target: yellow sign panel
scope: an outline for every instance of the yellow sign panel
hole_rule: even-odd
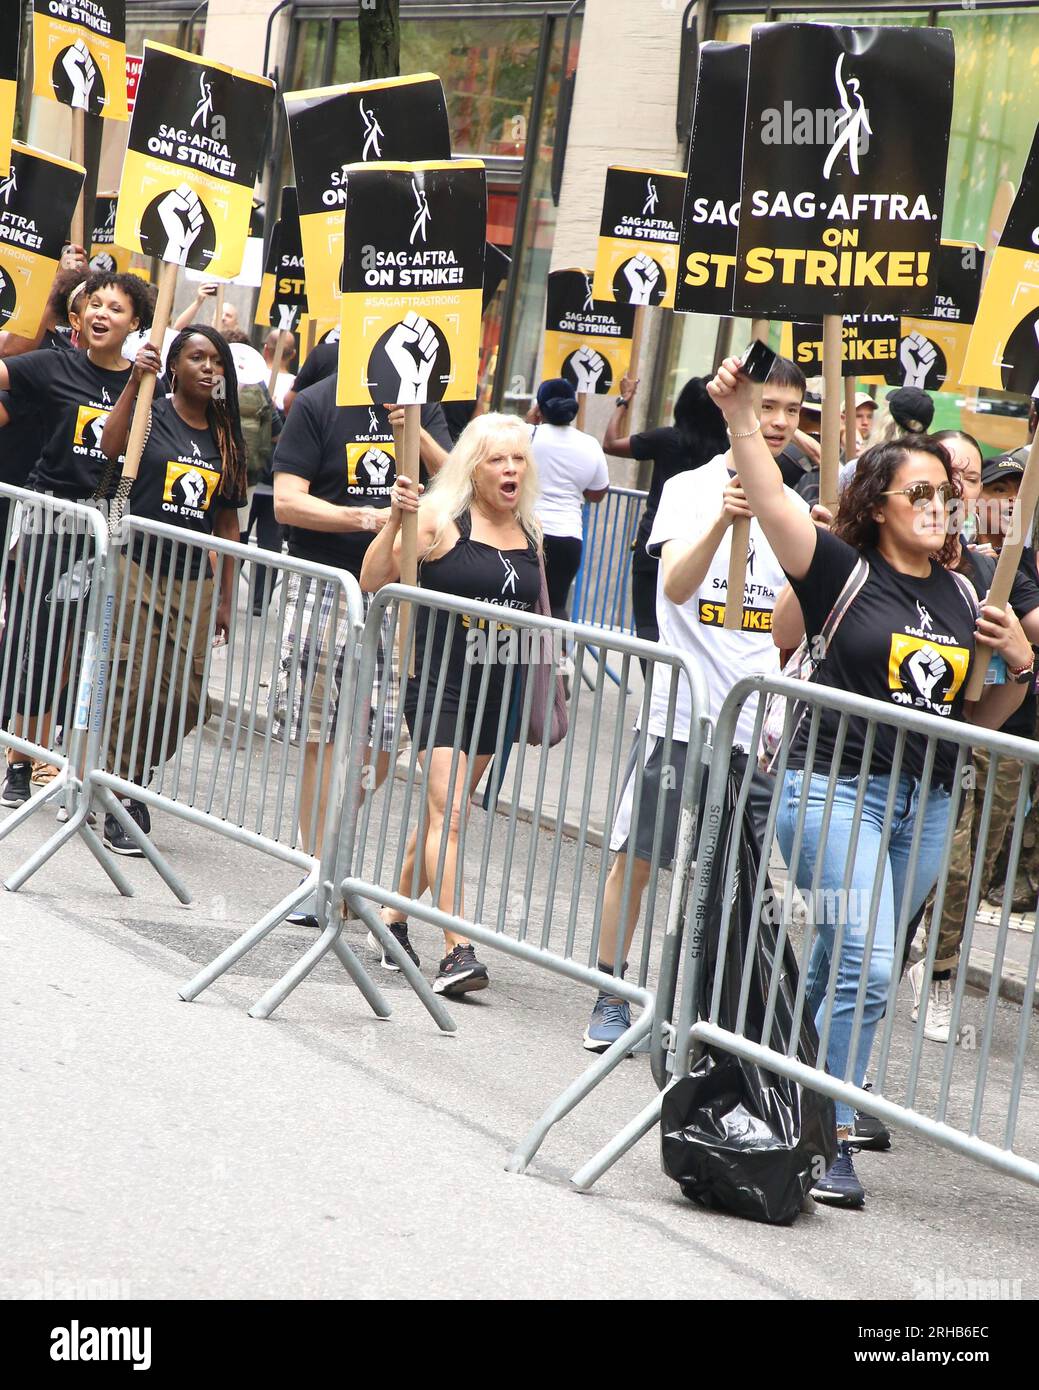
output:
[[[85,172],[81,167],[16,142],[12,145],[11,164],[6,174],[0,177],[0,329],[31,338],[38,333]]]
[[[35,0],[33,18],[34,94],[88,113],[120,121],[128,120],[127,101],[124,0]]]

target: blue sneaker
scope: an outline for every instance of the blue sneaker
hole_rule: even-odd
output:
[[[815,1182],[809,1193],[817,1202],[850,1208],[862,1208],[865,1203],[865,1191],[855,1172],[852,1161],[852,1154],[859,1151],[847,1139],[838,1142],[838,1156],[823,1178]]]
[[[584,1048],[595,1053],[603,1053],[631,1027],[630,1004],[616,996],[599,992],[583,1041]]]

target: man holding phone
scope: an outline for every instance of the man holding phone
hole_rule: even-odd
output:
[[[660,558],[657,591],[657,616],[661,641],[690,655],[704,674],[714,718],[735,682],[750,674],[779,674],[779,654],[772,640],[772,609],[787,579],[750,510],[736,476],[730,449],[690,472],[675,475],[665,484],[646,550]],[[663,801],[660,867],[669,868],[674,855],[691,718],[690,691],[683,681],[678,685],[669,766],[662,763],[671,681],[669,666],[656,671],[647,727],[641,789],[637,808],[634,801],[640,735],[636,738],[611,837],[615,857],[606,884],[602,908],[598,957],[600,971],[623,975],[650,870],[658,801]],[[797,428],[806,379],[794,363],[774,355],[764,344],[753,344],[747,366],[764,379],[760,414],[762,434],[775,459],[787,447]],[[750,519],[741,631],[724,629],[732,524],[739,518]],[[628,1003],[603,991],[597,1000],[583,1042],[588,1051],[603,1052],[631,1025]],[[751,698],[744,706],[736,731],[737,751],[732,764],[740,773],[747,759],[757,761],[752,735],[757,701]],[[772,792],[771,779],[758,770],[748,803],[761,836]],[[631,893],[625,906],[623,884],[631,855]],[[622,916],[624,920],[623,950],[617,950]]]

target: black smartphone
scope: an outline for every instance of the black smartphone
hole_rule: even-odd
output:
[[[753,382],[763,385],[769,376],[777,354],[761,340],[754,340],[740,358],[740,371]]]

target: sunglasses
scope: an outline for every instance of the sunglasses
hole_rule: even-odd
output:
[[[952,483],[948,482],[936,486],[929,481],[919,481],[898,490],[882,492],[882,496],[905,496],[913,508],[923,508],[932,502],[937,496],[943,508],[959,497],[958,491]]]

